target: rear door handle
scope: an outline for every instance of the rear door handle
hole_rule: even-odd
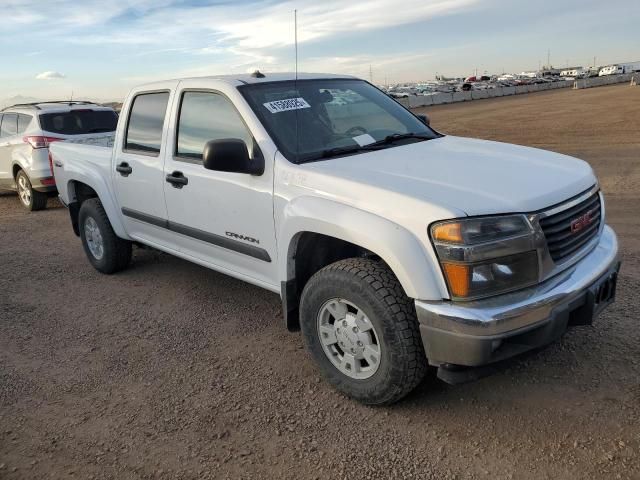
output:
[[[178,171],[174,171],[166,176],[166,181],[171,184],[175,188],[181,189],[188,184],[188,178],[185,177],[182,172]]]
[[[117,171],[124,177],[126,177],[132,173],[132,167],[128,164],[129,163],[123,162],[116,166],[116,171]]]

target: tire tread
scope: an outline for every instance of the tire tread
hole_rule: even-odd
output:
[[[390,374],[390,385],[386,385],[384,391],[378,391],[364,398],[355,397],[364,403],[381,405],[395,403],[412,391],[423,379],[427,371],[427,363],[414,305],[411,299],[407,297],[401,285],[389,267],[382,261],[366,258],[349,258],[329,265],[317,272],[307,284],[302,295],[304,300],[306,290],[314,288],[317,283],[326,281],[336,272],[346,273],[364,283],[363,288],[371,289],[376,296],[387,305],[387,309],[393,320],[385,324],[385,337],[387,342],[394,341],[395,350],[401,352],[392,363]]]
[[[109,274],[115,273],[125,269],[129,265],[132,255],[132,247],[131,242],[120,238],[114,232],[105,210],[98,198],[92,198],[83,202],[81,206],[79,215],[81,236],[86,254],[93,266],[102,273]],[[84,237],[82,218],[89,213],[92,215],[100,227],[105,247],[103,262],[98,261],[94,259],[87,247]]]

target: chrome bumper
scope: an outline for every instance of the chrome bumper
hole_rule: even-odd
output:
[[[420,329],[427,356],[432,365],[450,364],[468,366],[479,366],[494,362],[551,342],[563,334],[569,324],[587,324],[601,309],[594,308],[593,287],[610,276],[616,274],[619,266],[617,237],[610,227],[605,226],[597,246],[575,265],[545,282],[534,287],[488,299],[466,302],[436,301],[436,302],[416,300],[415,304],[420,325]]]

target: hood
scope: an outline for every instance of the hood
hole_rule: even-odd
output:
[[[562,154],[511,144],[449,136],[385,149],[368,153],[336,158],[304,165],[311,170],[330,177],[335,177],[412,197],[446,208],[461,210],[468,215],[479,215],[536,211],[561,202],[593,186],[597,181],[590,166],[585,162]]]

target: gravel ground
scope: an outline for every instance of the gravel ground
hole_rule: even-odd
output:
[[[640,88],[617,86],[578,91],[555,91],[526,96],[473,102],[427,109],[436,127],[447,133],[502,140],[546,148],[586,158],[596,169],[607,197],[608,220],[620,235],[624,263],[616,302],[590,327],[576,328],[549,348],[507,363],[499,373],[471,384],[450,387],[430,377],[407,399],[390,408],[367,408],[343,397],[323,382],[303,350],[300,335],[285,332],[278,296],[181,260],[149,250],[135,250],[133,268],[114,276],[102,276],[92,269],[70,227],[67,212],[52,199],[46,211],[26,214],[13,194],[0,197],[0,479],[76,478],[85,479],[209,478],[514,479],[640,479],[640,256],[640,134],[638,119]]]

